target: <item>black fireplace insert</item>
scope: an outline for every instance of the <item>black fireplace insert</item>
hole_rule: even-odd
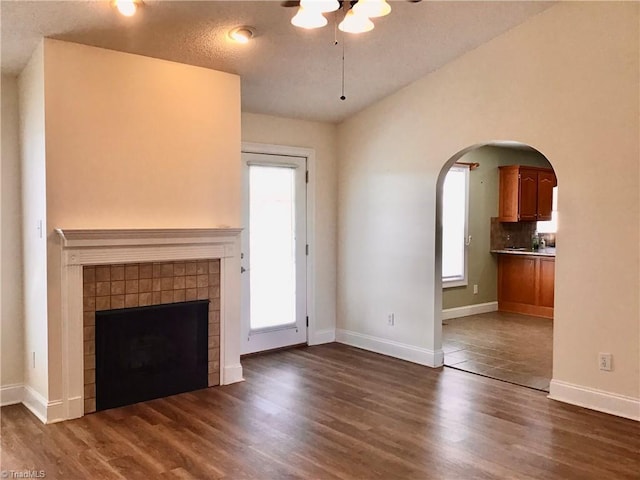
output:
[[[208,359],[208,300],[203,300],[96,312],[96,410],[103,410],[207,387]]]

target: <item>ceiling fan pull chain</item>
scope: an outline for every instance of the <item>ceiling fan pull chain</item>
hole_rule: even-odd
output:
[[[342,101],[346,100],[345,91],[345,44],[344,39],[343,37],[342,48],[342,94],[340,98]]]

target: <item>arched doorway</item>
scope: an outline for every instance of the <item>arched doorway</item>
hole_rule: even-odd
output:
[[[435,338],[441,338],[445,366],[529,387],[547,391],[552,377],[553,305],[555,253],[555,212],[551,213],[552,200],[557,192],[553,167],[541,152],[525,144],[509,141],[478,144],[460,151],[445,163],[438,177],[436,227],[436,311],[442,316],[436,323]],[[505,213],[514,201],[516,212],[510,216]],[[545,247],[533,249],[533,239],[542,243]]]

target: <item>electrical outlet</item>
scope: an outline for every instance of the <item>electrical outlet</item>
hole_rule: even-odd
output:
[[[608,353],[599,353],[599,369],[603,371],[611,371],[612,369],[612,354]]]
[[[478,294],[478,286],[479,285],[475,284],[473,286],[473,294]]]
[[[388,325],[390,326],[394,326],[395,322],[395,317],[394,313],[390,313],[388,316]]]

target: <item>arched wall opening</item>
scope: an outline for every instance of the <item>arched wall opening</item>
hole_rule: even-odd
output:
[[[497,308],[497,294],[498,286],[497,275],[498,255],[489,254],[489,232],[503,226],[490,218],[497,216],[499,187],[497,167],[512,164],[518,164],[548,168],[553,166],[545,154],[530,145],[515,141],[488,141],[472,145],[457,152],[444,163],[438,175],[436,189],[436,205],[434,253],[434,341],[436,349],[443,347],[443,308],[447,318],[451,319],[459,316],[472,315]],[[476,176],[469,212],[478,218],[469,219],[470,235],[473,230],[474,235],[467,250],[474,250],[472,262],[471,255],[466,263],[469,273],[463,286],[443,289],[443,188],[447,174],[457,161],[472,162],[480,159],[479,174],[475,171],[469,172],[469,178]],[[552,357],[552,346],[551,331],[547,330],[542,344],[549,362]],[[517,222],[506,226],[522,230],[536,230],[536,223]],[[479,262],[483,265],[482,278],[478,278]],[[550,363],[545,378],[551,379]],[[552,324],[543,323],[544,328],[550,328]],[[480,293],[485,295],[478,295],[477,284],[480,284]],[[479,200],[479,194],[488,196]],[[448,335],[450,335],[453,327],[449,326]],[[511,260],[515,255],[505,255]],[[548,391],[548,381],[546,387],[539,387]],[[456,320],[457,326],[462,323]],[[486,185],[478,185],[486,181]]]

